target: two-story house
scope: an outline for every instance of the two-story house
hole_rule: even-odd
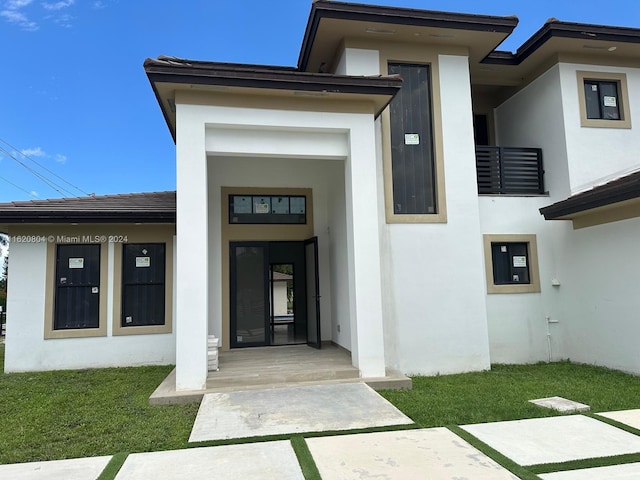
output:
[[[549,21],[514,53],[496,50],[517,25],[517,18],[426,11],[319,0],[313,3],[296,68],[221,63],[166,57],[146,60],[145,70],[176,146],[177,193],[143,194],[0,205],[0,221],[13,237],[32,240],[12,244],[5,370],[10,371],[175,362],[178,390],[201,390],[207,378],[207,335],[219,336],[223,349],[332,342],[348,350],[362,377],[384,377],[386,369],[429,375],[488,369],[492,362],[523,363],[569,358],[640,373],[635,316],[640,307],[633,274],[640,257],[631,246],[640,229],[637,179],[640,118],[640,30]],[[291,315],[283,335],[275,335],[272,286],[276,273],[291,275]]]

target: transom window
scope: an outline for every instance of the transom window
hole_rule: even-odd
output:
[[[229,224],[306,224],[306,197],[301,195],[229,195]]]

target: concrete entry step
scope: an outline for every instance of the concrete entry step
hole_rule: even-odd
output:
[[[306,385],[352,383],[365,383],[375,390],[388,389],[411,389],[411,379],[396,372],[388,371],[385,377],[363,379],[359,377],[359,370],[352,366],[350,352],[334,345],[325,345],[319,350],[303,345],[281,347],[249,348],[220,352],[220,369],[216,372],[209,372],[206,390],[175,392],[175,371],[168,376],[150,397],[150,404],[166,404],[199,402],[205,393],[225,392],[266,388],[280,388],[295,385]]]
[[[200,402],[205,394],[249,390],[285,388],[293,386],[327,385],[338,384],[365,383],[375,390],[393,389],[398,390],[408,390],[412,388],[412,379],[397,372],[388,371],[386,377],[352,378],[298,382],[245,385],[230,386],[193,391],[176,391],[175,384],[175,368],[153,393],[148,400],[151,405],[161,405],[180,404]]]

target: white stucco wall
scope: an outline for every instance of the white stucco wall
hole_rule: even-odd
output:
[[[636,218],[582,229],[569,231],[559,253],[562,259],[558,277],[562,284],[559,288],[563,301],[556,313],[559,347],[571,361],[590,363],[640,374],[640,351],[637,344],[640,334],[640,323],[638,319],[640,308],[640,296],[638,290],[637,272],[640,267],[640,251],[637,247],[640,228],[640,219]]]
[[[107,336],[82,338],[44,339],[45,295],[46,273],[46,243],[12,243],[11,248],[11,275],[8,283],[7,328],[5,359],[5,371],[10,372],[147,365],[171,364],[175,362],[175,334],[133,335],[111,336],[111,326],[114,316],[111,291],[114,283],[112,249],[109,250],[108,285],[101,288],[101,295],[108,295]]]
[[[496,137],[498,146],[513,147],[542,147],[545,189],[550,196],[480,196],[482,234],[535,234],[537,243],[541,286],[541,293],[499,294],[487,294],[487,312],[489,327],[492,363],[530,363],[552,359],[557,360],[565,357],[559,345],[559,324],[548,324],[546,317],[554,318],[560,300],[560,288],[551,286],[551,279],[557,277],[559,240],[569,226],[564,222],[545,222],[538,209],[565,198],[570,194],[563,106],[559,66],[550,69],[495,109]]]
[[[559,67],[554,66],[501,105],[495,109],[496,144],[505,147],[531,147],[543,149],[543,158],[545,190],[549,192],[551,198],[549,204],[566,198],[570,194],[566,136],[564,106]],[[519,216],[523,212],[516,212]],[[534,216],[539,214],[533,211]]]
[[[439,60],[447,213],[448,221],[444,224],[382,224],[385,231],[383,240],[385,311],[390,317],[386,319],[385,333],[388,354],[389,365],[406,373],[432,375],[489,368],[489,352],[485,302],[478,199],[476,191],[475,166],[471,100],[467,58],[460,56],[441,56]]]
[[[572,194],[640,167],[635,153],[640,146],[640,138],[628,129],[581,127],[578,100],[580,93],[576,71],[627,73],[632,126],[638,125],[640,106],[640,70],[636,69],[587,65],[561,64],[552,68],[496,109],[496,128],[501,146],[534,146],[543,148],[546,187],[550,197],[513,198],[485,197],[480,198],[483,233],[528,233],[537,235],[541,288],[540,294],[488,294],[487,305],[490,329],[492,362],[528,362],[569,358],[573,361],[591,363],[640,373],[640,356],[635,342],[638,332],[636,319],[638,308],[634,277],[639,262],[633,246],[640,224],[637,219],[574,230],[569,221],[543,221],[538,209],[564,199]],[[561,285],[551,287],[551,279],[556,279]]]
[[[551,280],[559,277],[558,262],[562,260],[562,255],[558,250],[561,237],[572,227],[566,222],[546,222],[537,209],[550,204],[549,198],[545,196],[535,197],[514,197],[480,196],[481,221],[483,234],[535,234],[536,238],[541,288],[541,293],[499,293],[487,295],[487,312],[492,363],[532,363],[540,361],[557,360],[567,358],[560,345],[558,324],[548,324],[546,317],[556,319],[561,299],[562,287],[552,287]],[[548,339],[547,333],[552,334]]]
[[[637,131],[640,127],[640,68],[628,68],[563,63],[559,65],[570,178],[571,192],[576,193],[630,172],[640,169],[640,164],[637,153],[640,149],[640,136]],[[626,73],[630,106],[629,107],[632,129],[581,127],[578,98],[584,93],[578,91],[577,71],[616,73]]]
[[[438,59],[443,133],[446,199],[448,220],[446,224],[387,224],[384,211],[381,128],[378,120],[377,158],[378,205],[385,325],[385,348],[387,365],[404,373],[428,375],[485,369],[489,367],[489,355],[478,200],[476,187],[471,98],[467,57],[440,55]],[[378,51],[346,48],[341,59],[339,73],[359,75],[373,75],[381,73]]]
[[[335,73],[339,75],[363,75],[367,76],[380,74],[380,66],[379,51],[371,49],[345,48],[342,53],[338,62]]]

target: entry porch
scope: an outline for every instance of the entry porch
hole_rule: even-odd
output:
[[[200,401],[206,393],[222,392],[268,388],[281,388],[296,385],[307,385],[364,382],[376,390],[387,389],[411,389],[411,379],[393,371],[387,371],[384,377],[361,378],[358,369],[353,366],[350,352],[327,341],[320,350],[304,345],[235,349],[221,352],[219,359],[219,371],[208,371],[206,390],[176,391],[175,368],[150,397],[150,403],[156,405],[186,403]]]

